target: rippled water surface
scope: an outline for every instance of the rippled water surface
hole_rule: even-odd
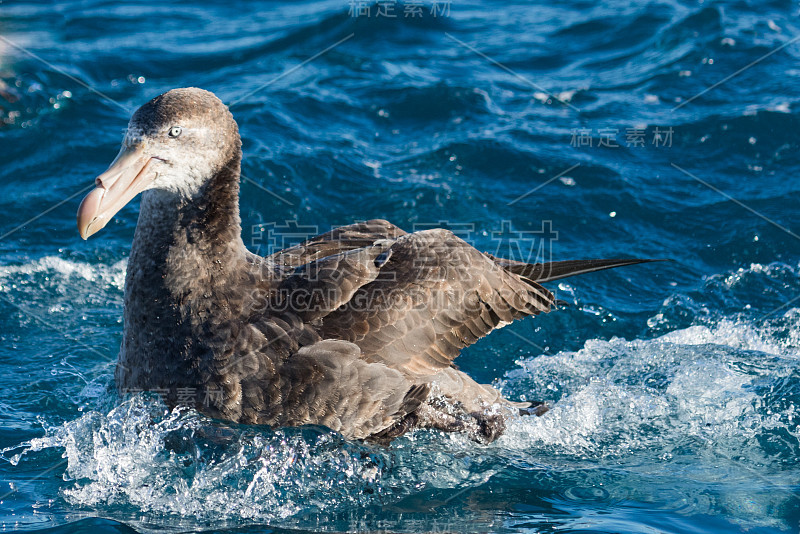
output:
[[[799,532],[800,528],[800,210],[799,4],[785,1],[501,2],[229,2],[214,4],[77,0],[57,3],[5,1],[0,8],[0,529],[50,532],[254,530],[452,532]],[[130,111],[166,89],[192,85],[211,89],[230,105],[244,138],[242,214],[247,245],[258,251],[351,221],[385,217],[407,230],[446,225],[480,249],[523,259],[543,254],[554,259],[635,256],[676,260],[578,277],[550,286],[570,307],[507,327],[463,352],[458,366],[515,398],[548,400],[553,408],[545,417],[514,420],[504,437],[487,447],[458,436],[418,431],[385,447],[347,441],[323,428],[277,429],[229,425],[186,411],[169,412],[156,398],[144,394],[121,400],[114,392],[113,367],[120,341],[124,270],[136,220],[137,202],[124,209],[105,230],[85,243],[77,235],[74,216],[82,192],[115,156]]]

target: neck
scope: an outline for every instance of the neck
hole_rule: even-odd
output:
[[[158,258],[165,260],[167,255],[177,247],[181,248],[180,253],[194,252],[200,260],[218,260],[227,261],[235,259],[243,253],[245,249],[241,236],[241,224],[238,204],[240,155],[236,155],[191,198],[181,194],[162,190],[152,190],[144,192],[130,259],[139,253],[144,254],[152,261]]]
[[[125,290],[125,334],[119,362],[124,366],[129,358],[138,358],[142,368],[152,370],[151,376],[118,371],[118,387],[160,387],[159,378],[179,375],[190,384],[193,374],[191,360],[198,347],[198,335],[205,331],[203,321],[218,314],[218,309],[230,307],[229,294],[247,254],[242,240],[238,203],[239,155],[208,182],[196,198],[190,199],[175,193],[152,190],[143,195],[140,213],[127,270]]]
[[[198,302],[198,294],[218,286],[224,275],[238,271],[236,266],[245,261],[246,249],[242,240],[238,203],[239,155],[208,181],[196,197],[191,199],[181,195],[161,190],[146,191],[143,197],[126,278],[126,306],[134,304],[128,300],[143,299],[151,303],[155,297],[165,307],[180,301],[191,306]]]

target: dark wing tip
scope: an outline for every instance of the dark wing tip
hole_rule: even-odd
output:
[[[594,272],[607,269],[645,263],[672,261],[668,259],[645,259],[631,258],[629,259],[605,259],[571,260],[530,265],[524,274],[519,273],[526,277],[534,280],[539,283],[557,280],[572,276]]]

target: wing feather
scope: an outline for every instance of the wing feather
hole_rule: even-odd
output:
[[[555,299],[548,290],[505,269],[487,256],[446,230],[428,230],[398,237],[391,245],[389,259],[380,267],[381,275],[357,289],[349,300],[324,317],[321,330],[323,337],[345,339],[358,345],[366,361],[383,363],[409,376],[418,378],[432,375],[450,366],[461,350],[494,330],[518,318],[549,311]]]
[[[395,239],[407,233],[386,220],[376,219],[336,228],[326,233],[311,238],[299,244],[280,251],[266,258],[279,265],[290,267],[296,267],[310,263],[322,258],[361,248],[370,246],[379,240],[388,239]]]

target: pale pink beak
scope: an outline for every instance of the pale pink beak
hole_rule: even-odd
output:
[[[119,153],[108,169],[94,180],[98,186],[84,198],[78,210],[77,217],[77,224],[81,237],[85,239],[102,229],[116,213],[138,194],[147,188],[152,182],[156,174],[148,171],[154,158],[145,155],[143,142],[130,146],[123,146]]]

